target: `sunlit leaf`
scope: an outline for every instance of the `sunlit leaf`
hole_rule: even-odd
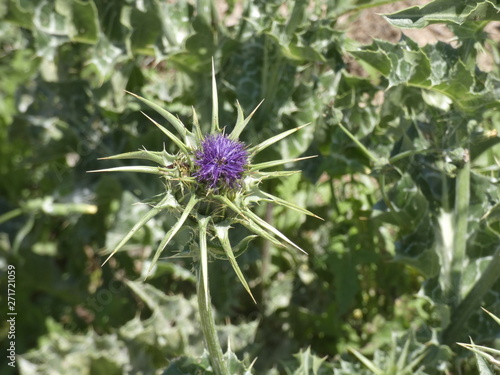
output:
[[[383,15],[385,19],[395,26],[403,28],[423,28],[434,23],[454,23],[460,25],[469,21],[477,22],[492,21],[500,21],[500,7],[491,1],[467,1],[459,2],[452,0],[434,0],[427,4],[420,6],[415,6],[390,14]]]

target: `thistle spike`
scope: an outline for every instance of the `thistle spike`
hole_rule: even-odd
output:
[[[250,156],[253,157],[254,156],[266,148],[286,137],[295,132],[311,124],[312,123],[309,123],[302,125],[293,129],[288,130],[270,138],[253,147],[250,148],[249,151]]]
[[[193,195],[185,207],[183,212],[181,216],[177,221],[174,226],[171,227],[169,231],[168,231],[159,245],[156,251],[145,278],[149,275],[152,269],[157,262],[159,257],[161,253],[175,235],[180,229],[192,211],[195,205],[199,200]]]
[[[172,114],[163,108],[156,104],[142,97],[126,90],[124,91],[133,96],[141,101],[154,110],[167,120],[176,130],[184,139],[188,132],[186,128],[182,122],[176,117]]]
[[[219,121],[218,114],[218,100],[217,87],[215,77],[215,72],[214,61],[212,57],[212,118],[211,129],[210,134],[220,133]]]

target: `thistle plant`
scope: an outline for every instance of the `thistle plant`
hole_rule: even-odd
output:
[[[98,170],[92,172],[137,172],[155,174],[164,180],[165,191],[161,193],[162,198],[141,218],[111,252],[105,263],[142,227],[152,218],[165,209],[178,217],[177,221],[167,232],[155,252],[147,274],[151,272],[163,251],[182,226],[189,226],[196,236],[195,244],[191,246],[189,254],[197,265],[197,290],[201,324],[212,366],[215,374],[227,374],[228,370],[216,333],[211,309],[208,279],[208,261],[213,258],[228,259],[238,278],[255,303],[255,300],[236,260],[237,256],[244,252],[251,240],[259,236],[280,247],[288,246],[306,252],[281,232],[254,213],[253,208],[261,202],[277,204],[304,214],[318,217],[309,211],[260,189],[261,182],[268,179],[286,177],[300,171],[265,171],[266,169],[309,158],[282,159],[253,164],[252,160],[260,152],[308,124],[281,133],[251,147],[237,140],[259,106],[246,119],[240,105],[236,102],[237,120],[229,135],[220,127],[218,117],[218,101],[214,70],[212,68],[212,114],[210,134],[203,134],[196,113],[193,108],[193,125],[191,131],[175,116],[156,104],[133,93],[129,93],[157,112],[173,126],[177,135],[144,114],[179,148],[175,155],[165,151],[141,150],[107,157],[102,159],[139,159],[154,162],[158,166],[125,166]],[[236,224],[244,226],[251,233],[236,244],[230,243],[229,230]]]

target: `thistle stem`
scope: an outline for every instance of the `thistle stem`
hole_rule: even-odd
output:
[[[452,306],[457,307],[462,301],[462,282],[464,270],[464,261],[466,253],[469,213],[470,195],[470,163],[467,159],[462,169],[459,169],[457,174],[456,181],[455,206],[454,211],[453,224],[455,229],[453,237],[453,252],[449,277],[449,295],[450,301],[454,301]]]
[[[229,375],[226,364],[224,360],[221,346],[217,336],[214,319],[213,318],[208,285],[205,285],[202,269],[201,270],[201,263],[198,268],[197,277],[197,295],[201,326],[207,349],[209,353],[211,365],[215,374],[218,375]]]

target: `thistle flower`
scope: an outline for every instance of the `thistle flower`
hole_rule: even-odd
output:
[[[232,140],[223,134],[209,135],[202,143],[200,149],[196,150],[194,161],[199,170],[192,174],[200,184],[205,184],[211,189],[217,190],[224,186],[232,189],[239,185],[248,160],[248,155],[243,143]]]
[[[174,155],[164,150],[160,152],[142,150],[111,156],[103,159],[140,159],[155,162],[159,166],[141,166],[119,167],[99,170],[91,172],[107,172],[112,171],[149,173],[158,175],[165,180],[166,189],[160,202],[153,206],[149,212],[140,219],[109,255],[104,264],[143,226],[152,218],[163,210],[169,210],[178,216],[178,222],[165,234],[156,251],[147,274],[149,274],[165,248],[178,231],[185,225],[191,226],[198,235],[198,251],[190,255],[200,261],[204,285],[208,285],[208,256],[229,260],[240,281],[253,299],[250,289],[236,261],[236,256],[244,251],[251,240],[258,236],[265,238],[277,246],[291,246],[305,253],[302,249],[282,233],[257,215],[251,209],[260,202],[271,202],[307,215],[318,217],[309,211],[259,189],[259,185],[263,180],[289,176],[299,171],[284,171],[264,172],[265,169],[309,158],[284,159],[252,164],[252,160],[259,152],[309,124],[280,133],[252,147],[247,147],[237,139],[257,109],[245,118],[241,107],[237,101],[237,121],[231,133],[227,135],[220,129],[218,121],[218,103],[214,71],[213,73],[212,90],[213,101],[211,131],[207,136],[202,134],[196,113],[193,108],[193,127],[191,131],[176,117],[158,105],[133,93],[129,93],[160,114],[175,128],[178,136],[173,133],[147,116],[180,150]],[[245,237],[237,244],[230,244],[228,232],[232,225],[237,223],[242,225],[254,234]],[[208,302],[208,292],[205,287],[206,298]]]

